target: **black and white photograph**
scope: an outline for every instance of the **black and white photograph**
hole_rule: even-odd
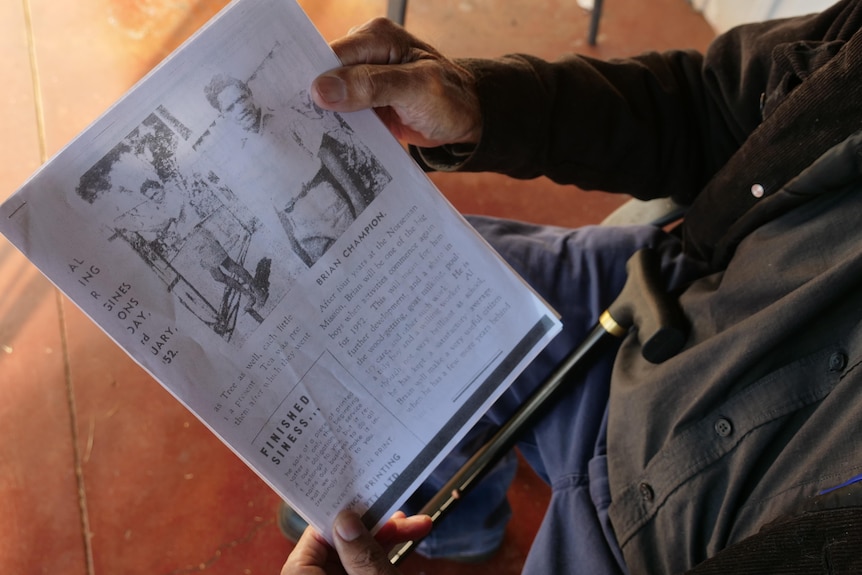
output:
[[[109,240],[125,242],[165,284],[166,288],[197,318],[226,340],[242,342],[250,331],[260,324],[284,292],[272,293],[270,276],[274,265],[272,251],[256,245],[255,240],[261,223],[213,170],[202,172],[181,164],[182,155],[177,153],[179,143],[189,131],[161,106],[122,140],[106,155],[81,176],[75,193],[111,222],[106,231]]]
[[[281,98],[285,91],[278,89],[280,77],[284,75],[283,47],[277,43],[247,80],[227,73],[214,73],[204,88],[207,101],[217,116],[194,145],[195,150],[215,160],[219,165],[232,166],[231,173],[246,172],[239,163],[254,159],[257,168],[254,175],[248,179],[249,192],[271,204],[281,229],[298,257],[309,269],[329,249],[392,179],[368,148],[339,114],[322,110],[313,104],[307,91],[303,90],[288,98]]]

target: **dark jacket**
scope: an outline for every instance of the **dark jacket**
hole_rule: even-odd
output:
[[[546,176],[559,183],[628,194],[643,199],[670,197],[692,207],[685,227],[689,252],[708,257],[728,226],[755,202],[748,182],[738,175],[756,172],[767,194],[776,190],[830,148],[859,129],[862,63],[858,46],[842,50],[862,26],[862,3],[846,0],[817,15],[741,26],[715,39],[705,55],[692,51],[648,53],[633,58],[604,61],[574,55],[551,63],[521,53],[494,60],[461,60],[476,76],[483,116],[482,140],[477,148],[456,146],[425,150],[414,154],[427,169],[496,172],[519,178]]]
[[[668,195],[691,206],[682,227],[685,255],[707,272],[680,291],[680,302],[692,328],[685,350],[660,366],[643,361],[636,338],[630,336],[618,354],[611,390],[608,448],[612,524],[632,573],[681,573],[797,509],[820,492],[862,473],[862,228],[862,72],[862,1],[846,0],[819,15],[743,26],[718,38],[705,55],[679,51],[606,62],[575,56],[551,64],[525,55],[462,62],[476,73],[484,118],[482,142],[474,149],[455,147],[416,151],[416,156],[430,168],[497,171],[521,178],[545,175],[559,182],[650,198]]]

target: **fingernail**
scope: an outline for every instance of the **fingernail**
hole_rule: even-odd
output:
[[[365,528],[357,514],[350,512],[346,512],[339,515],[336,519],[334,526],[335,530],[340,538],[345,541],[350,542],[358,538],[365,530]]]
[[[340,102],[346,97],[346,86],[343,80],[336,76],[325,75],[318,77],[316,83],[316,88],[318,93],[323,100],[328,103],[333,104]]]

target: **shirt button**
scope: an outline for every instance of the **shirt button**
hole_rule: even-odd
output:
[[[829,372],[840,372],[846,367],[847,361],[847,357],[844,353],[840,352],[835,352],[830,356],[829,361]]]
[[[733,429],[730,421],[724,418],[719,418],[714,424],[714,429],[717,434],[721,437],[727,437],[731,434]]]
[[[643,482],[640,483],[638,488],[642,499],[647,502],[653,501],[654,497],[654,493],[653,489],[649,483]]]

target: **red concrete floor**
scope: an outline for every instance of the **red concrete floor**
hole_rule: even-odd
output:
[[[291,546],[281,538],[273,520],[277,497],[208,431],[108,339],[0,237],[0,572],[12,575],[46,573],[63,575],[223,573],[240,574],[277,573]],[[225,0],[4,0],[0,5],[0,71],[7,85],[0,96],[0,199],[7,197],[42,163],[94,119],[138,79],[225,4]],[[607,0],[597,48],[586,45],[588,15],[572,0],[411,0],[406,26],[450,55],[493,56],[516,50],[551,58],[572,50],[602,57],[624,56],[650,49],[704,48],[714,33],[684,0]],[[460,210],[566,225],[597,222],[623,199],[555,186],[546,181],[516,182],[489,175],[434,175],[439,186]],[[516,514],[502,550],[488,564],[467,566],[408,558],[403,573],[518,573],[548,497],[547,489],[525,468],[510,492]],[[352,27],[386,11],[385,0],[305,0],[301,2],[326,39],[338,37]]]

